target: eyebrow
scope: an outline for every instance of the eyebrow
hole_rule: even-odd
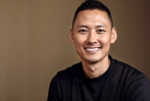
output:
[[[83,27],[88,28],[88,26],[84,25],[78,25],[77,28]],[[98,25],[94,28],[102,27],[106,27],[103,25]]]
[[[103,25],[100,25],[96,26],[96,28],[101,27],[106,27]]]

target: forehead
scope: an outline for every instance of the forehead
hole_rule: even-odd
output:
[[[81,11],[79,12],[75,21],[74,26],[75,27],[82,25],[91,26],[92,27],[93,26],[102,25],[109,28],[110,27],[111,29],[111,24],[108,16],[106,12],[105,11],[97,10],[99,9],[94,9],[92,10],[87,10]]]

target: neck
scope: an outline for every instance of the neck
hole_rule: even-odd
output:
[[[86,61],[82,60],[82,64],[84,73],[87,78],[92,78],[90,79],[95,78],[96,78],[100,76],[106,72],[110,64],[110,59],[109,61],[108,54],[107,56],[103,58],[103,59],[98,62],[94,63],[90,63]]]

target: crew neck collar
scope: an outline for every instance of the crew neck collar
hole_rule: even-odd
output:
[[[108,76],[111,72],[115,63],[115,61],[109,54],[110,64],[106,72],[100,76],[96,78],[91,79],[86,77],[84,73],[82,64],[80,61],[80,65],[79,68],[80,66],[79,70],[80,68],[79,72],[80,70],[80,75],[83,81],[85,81],[87,83],[92,84],[96,84],[102,82],[105,78],[109,77]]]

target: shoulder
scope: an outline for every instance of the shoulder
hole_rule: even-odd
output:
[[[72,79],[72,77],[78,73],[76,73],[78,68],[79,66],[80,68],[81,62],[78,63],[73,65],[72,66],[58,72],[57,73],[55,76],[55,78],[59,79],[58,80],[63,82],[65,79],[65,81],[71,79]]]
[[[115,64],[113,71],[111,76],[115,78],[114,80],[116,80],[116,78],[118,78],[117,80],[119,83],[119,84],[123,85],[123,87],[121,86],[123,88],[127,95],[126,94],[128,101],[150,101],[150,96],[148,95],[150,92],[150,83],[148,79],[145,75],[145,74],[133,67],[125,63],[121,62],[117,60],[114,61],[116,61]],[[147,100],[142,100],[144,99],[149,99]]]
[[[132,66],[120,61],[116,60],[115,59],[115,63],[113,67],[114,67],[113,70],[110,75],[114,80],[118,80],[115,82],[121,82],[126,85],[127,89],[128,88],[136,81],[136,79],[140,78],[141,79],[146,78],[146,77],[142,72],[137,69],[133,67]]]
[[[121,62],[117,60],[116,61],[116,71],[121,72],[119,76],[121,76],[121,81],[123,82],[124,86],[123,88],[126,88],[123,90],[127,92],[127,96],[126,96],[128,100],[129,101],[150,101],[150,95],[149,97],[150,91],[150,84],[149,80],[146,76],[145,74],[133,67],[125,63]]]
[[[143,75],[143,73],[134,67],[133,67],[130,65],[126,63],[116,60],[116,62],[115,66],[118,71],[123,73],[124,74],[130,76],[128,77],[133,76]]]
[[[75,73],[76,69],[80,63],[74,65],[70,67],[69,67],[64,70],[59,71],[52,79],[50,85],[49,89],[48,100],[51,101],[53,98],[53,101],[56,100],[54,101],[58,100],[56,101],[60,100],[59,101],[62,99],[62,92],[65,91],[69,91],[66,89],[70,88],[71,90],[71,82],[72,78]]]

